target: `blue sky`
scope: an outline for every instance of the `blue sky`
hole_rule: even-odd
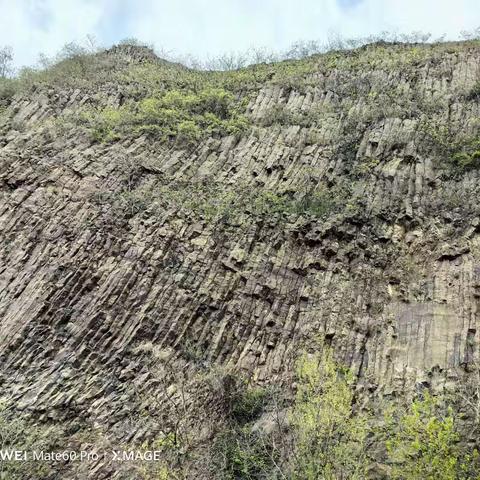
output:
[[[252,46],[263,47],[279,51],[299,40],[325,40],[335,32],[347,37],[359,37],[387,30],[402,32],[420,30],[431,33],[437,37],[443,34],[455,39],[462,30],[472,30],[480,26],[480,0],[179,0],[0,0],[0,45],[11,45],[14,49],[17,65],[35,64],[40,52],[52,55],[66,42],[83,41],[88,34],[94,35],[101,46],[111,44],[127,37],[136,37],[161,49],[180,55],[192,54],[203,59],[226,52],[243,51]]]

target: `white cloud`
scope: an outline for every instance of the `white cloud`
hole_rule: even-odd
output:
[[[67,42],[83,40],[87,34],[93,34],[103,43],[112,43],[126,37],[134,36],[168,50],[182,54],[191,53],[198,56],[214,55],[222,52],[244,50],[252,45],[265,46],[277,50],[285,49],[297,39],[312,39],[325,40],[331,31],[336,31],[347,37],[368,35],[385,30],[405,31],[422,30],[438,36],[444,33],[453,38],[462,30],[472,30],[480,25],[480,11],[477,0],[363,0],[98,0],[0,0],[0,45],[8,44],[14,48],[17,64],[33,64],[41,51],[51,55]]]
[[[60,49],[62,45],[70,41],[84,39],[87,34],[94,31],[99,18],[102,14],[102,2],[94,2],[75,0],[0,0],[0,11],[7,13],[0,17],[0,45],[11,45],[14,50],[17,64],[22,65],[35,63],[38,58],[39,53],[53,54]]]

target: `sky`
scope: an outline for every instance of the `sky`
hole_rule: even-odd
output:
[[[315,40],[323,42],[329,37],[338,34],[345,38],[362,37],[388,30],[401,33],[416,31],[430,32],[436,38],[446,33],[447,38],[457,38],[462,30],[470,31],[480,27],[480,0],[90,0],[0,0],[0,47],[7,45],[13,47],[16,66],[36,64],[40,53],[53,55],[67,42],[84,42],[87,35],[93,35],[99,45],[107,46],[133,36],[161,50],[177,56],[191,55],[203,59],[226,53],[244,51],[253,46],[282,51],[298,40]]]

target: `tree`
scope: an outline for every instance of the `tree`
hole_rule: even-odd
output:
[[[353,388],[354,378],[350,371],[337,364],[333,359],[330,350],[326,349],[323,353],[310,356],[302,355],[297,367],[298,389],[291,416],[294,440],[292,479],[313,480],[319,479],[330,480],[364,480],[367,469],[366,442],[369,418],[365,413],[353,413]]]
[[[453,410],[449,407],[442,412],[439,400],[426,392],[421,399],[416,399],[406,411],[398,415],[398,411],[387,417],[387,423],[390,427],[389,437],[386,442],[388,457],[392,465],[391,472],[391,478],[398,480],[454,480],[480,478],[474,464],[478,461],[478,455],[475,450],[472,455],[464,454],[461,450],[459,444],[460,437],[457,431]]]
[[[13,73],[13,69],[12,65],[13,61],[13,51],[12,47],[8,46],[3,46],[5,47],[0,48],[0,78],[5,78]]]

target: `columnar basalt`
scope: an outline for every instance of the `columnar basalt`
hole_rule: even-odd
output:
[[[208,440],[210,433],[195,421],[198,412],[216,412],[218,398],[198,379],[213,368],[227,368],[261,385],[278,384],[289,390],[296,356],[319,340],[331,343],[337,359],[351,368],[357,378],[357,389],[367,400],[408,395],[420,384],[439,392],[458,382],[458,372],[478,360],[480,277],[480,224],[478,152],[471,145],[480,138],[480,103],[469,94],[480,81],[480,46],[472,42],[434,45],[372,45],[352,52],[332,53],[299,62],[247,68],[233,94],[249,124],[238,132],[214,134],[183,144],[174,139],[159,139],[146,132],[103,140],[91,137],[91,124],[76,117],[135,104],[150,88],[142,78],[131,77],[129,69],[148,68],[183,71],[183,67],[161,62],[146,50],[120,47],[98,55],[117,65],[118,76],[98,84],[60,85],[41,82],[16,94],[0,113],[0,395],[21,414],[38,422],[60,424],[73,439],[78,431],[97,429],[113,445],[150,440],[181,404],[199,438]],[[115,467],[92,464],[88,478],[110,478]]]

